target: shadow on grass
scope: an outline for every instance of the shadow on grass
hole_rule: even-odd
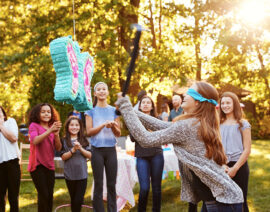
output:
[[[34,185],[32,181],[28,182],[21,182],[20,193],[20,212],[36,212],[37,210],[37,193]],[[61,205],[70,203],[70,199],[66,184],[64,179],[56,179],[55,181],[54,194],[53,210],[54,212],[55,208]],[[88,180],[87,188],[84,200],[84,204],[87,205],[91,206],[92,204],[90,194],[92,183],[92,175],[89,175]],[[65,207],[58,210],[59,212],[70,211],[71,211],[69,207]],[[91,211],[91,209],[83,208],[82,211]]]
[[[187,203],[180,200],[180,192],[181,184],[180,180],[168,180],[166,179],[162,181],[162,196],[161,211],[174,212],[182,212],[187,211],[188,206]],[[134,189],[134,190],[136,205],[134,208],[130,209],[131,212],[134,212],[138,210],[137,206],[138,206],[139,186],[137,183]],[[147,210],[145,211],[152,211],[152,191],[150,190],[148,198]]]

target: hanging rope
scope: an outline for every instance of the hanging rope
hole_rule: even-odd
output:
[[[73,25],[74,37],[74,41],[76,41],[75,27],[75,16],[74,12],[75,14],[74,9],[74,0],[73,1]]]

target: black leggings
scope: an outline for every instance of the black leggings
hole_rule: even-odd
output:
[[[236,174],[232,179],[242,190],[244,199],[243,207],[243,211],[246,212],[250,211],[249,210],[247,203],[248,184],[249,176],[249,167],[247,162],[240,167],[240,168]],[[237,162],[229,162],[227,165],[230,167],[235,166],[233,165]]]
[[[10,206],[10,212],[19,212],[18,199],[20,184],[20,168],[19,164],[18,159],[14,159],[1,163],[0,166],[0,212],[5,212],[5,198],[7,190],[8,190],[8,198]]]
[[[67,185],[71,200],[71,211],[74,212],[80,212],[81,210],[81,205],[83,204],[84,198],[85,193],[87,185],[87,177],[86,179],[78,180],[69,180],[65,179]]]
[[[55,171],[49,169],[42,165],[36,166],[36,170],[30,173],[35,186],[38,193],[38,212],[50,212],[52,211],[53,203],[53,195],[55,179]]]
[[[117,156],[115,147],[105,147],[97,148],[92,146],[92,156],[91,161],[94,179],[94,190],[93,207],[95,212],[104,212],[103,197],[103,180],[104,166],[105,168],[107,184],[107,211],[110,212],[116,212],[117,210],[116,199],[116,191],[115,184],[116,186],[117,168]]]

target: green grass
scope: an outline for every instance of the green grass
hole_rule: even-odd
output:
[[[270,159],[270,140],[255,140],[252,145],[252,152],[249,159],[250,173],[249,184],[248,201],[251,212],[270,212]],[[162,181],[162,211],[171,212],[187,211],[187,203],[180,201],[180,180],[165,180]],[[37,193],[32,182],[21,182],[20,193],[20,212],[37,212]],[[54,191],[54,208],[63,204],[69,203],[69,196],[64,179],[56,179]],[[90,172],[88,179],[88,184],[85,196],[85,204],[92,205],[90,193],[92,182],[92,175]],[[137,211],[138,196],[139,190],[139,185],[135,184],[134,191],[136,207],[129,209],[128,205],[124,211],[130,211],[134,212]],[[151,211],[152,196],[150,191],[147,211]],[[59,212],[70,211],[70,209],[60,209]],[[81,211],[89,211],[89,209],[84,209]],[[198,208],[200,208],[200,204]]]

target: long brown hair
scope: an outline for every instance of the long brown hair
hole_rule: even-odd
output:
[[[197,118],[200,123],[200,126],[198,132],[199,137],[203,140],[206,148],[206,154],[205,156],[209,159],[213,159],[217,164],[221,165],[226,164],[227,159],[225,154],[221,140],[220,130],[219,125],[219,118],[218,113],[214,104],[204,101],[206,102],[197,102],[199,103],[196,108],[192,113],[182,115],[176,118],[176,120],[181,120],[191,118]],[[216,89],[210,84],[205,82],[196,82],[197,90],[202,96],[208,99],[213,99],[218,101],[218,93]]]
[[[158,117],[157,116],[156,108],[154,102],[151,97],[150,97],[146,95],[145,95],[141,98],[138,108],[140,109],[138,110],[142,112],[140,108],[141,107],[141,103],[143,99],[147,98],[151,101],[152,107],[151,112],[150,110],[150,115],[154,117]]]
[[[237,95],[231,92],[224,92],[221,96],[219,103],[220,107],[220,123],[223,123],[226,119],[226,114],[222,111],[221,106],[221,101],[223,97],[230,97],[232,99],[233,103],[233,113],[234,117],[239,125],[239,127],[240,131],[243,126],[242,121],[243,117],[243,113],[241,108],[239,99],[238,99]]]
[[[77,120],[80,126],[80,129],[78,133],[78,138],[77,138],[79,143],[84,147],[88,146],[89,144],[88,140],[85,138],[84,133],[84,128],[81,120],[76,116],[71,116],[66,120],[65,125],[65,134],[64,138],[66,141],[68,147],[72,147],[73,146],[71,142],[71,138],[70,133],[68,129],[69,125],[70,124],[72,120]]]

